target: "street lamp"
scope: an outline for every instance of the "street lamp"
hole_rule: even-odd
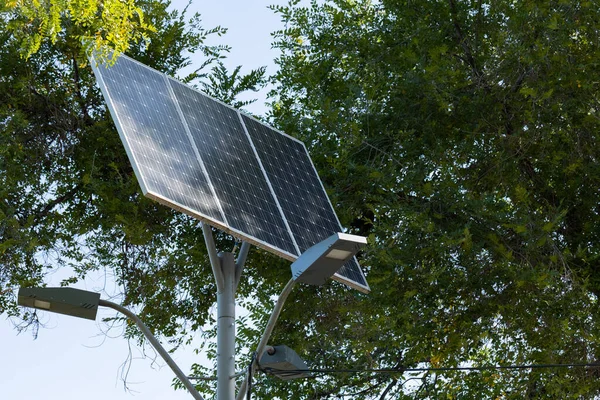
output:
[[[292,273],[292,278],[285,286],[277,301],[256,351],[258,361],[261,358],[284,303],[289,295],[296,282],[301,282],[316,285],[322,285],[332,276],[363,247],[368,243],[365,237],[341,233],[337,233],[318,243],[307,250],[291,265]]]
[[[305,251],[291,266],[292,277],[279,296],[256,350],[256,357],[249,371],[250,375],[255,371],[259,364],[272,367],[274,373],[286,369],[291,370],[287,374],[282,371],[277,375],[283,379],[307,376],[298,372],[306,369],[306,365],[294,351],[284,346],[275,346],[275,353],[265,356],[265,350],[273,329],[285,302],[296,282],[300,282],[315,285],[322,285],[359,251],[367,242],[366,238],[359,236],[342,233],[337,233]],[[204,400],[193,385],[142,321],[131,311],[117,304],[100,298],[100,294],[73,288],[58,287],[60,288],[19,288],[18,304],[24,306],[92,320],[96,318],[98,306],[109,307],[123,314],[134,322],[196,400]],[[229,309],[235,306],[231,300],[241,273],[241,267],[246,257],[249,245],[244,244],[240,253],[240,259],[234,263],[231,253],[225,254],[222,262],[215,249],[209,226],[203,225],[211,262],[217,283],[221,290],[218,294],[229,291],[224,301],[218,301],[219,305],[229,310],[228,321],[233,319],[234,311]],[[228,275],[227,285],[222,269],[214,267],[222,263],[233,267]],[[236,400],[242,399],[247,389],[247,378],[241,385]],[[218,377],[228,384],[234,377],[233,375]]]
[[[342,233],[337,233],[311,247],[301,254],[299,258],[291,265],[293,279],[299,282],[315,285],[322,285],[332,276],[362,248],[368,243],[366,237]]]
[[[287,380],[311,377],[310,373],[305,371],[309,369],[307,365],[294,350],[284,345],[269,347],[260,359],[259,363],[261,368],[267,372],[283,380]]]
[[[291,266],[292,278],[286,285],[279,296],[256,350],[256,356],[249,370],[250,377],[261,363],[269,339],[285,302],[297,282],[301,282],[314,285],[322,285],[332,276],[347,262],[357,254],[359,250],[367,244],[367,238],[360,236],[342,233],[336,233],[306,250]],[[244,379],[235,400],[242,400],[247,390],[248,379]]]
[[[18,304],[22,306],[33,308],[86,319],[95,320],[96,318],[100,297],[100,293],[91,292],[78,289],[62,287],[56,288],[20,288],[18,294]]]
[[[169,366],[196,400],[204,400],[187,377],[180,369],[164,348],[138,316],[129,310],[115,303],[106,300],[100,299],[100,294],[83,290],[65,287],[47,288],[39,288],[20,288],[18,294],[18,304],[22,306],[78,317],[88,319],[95,320],[97,312],[99,306],[109,307],[123,314],[135,323],[151,344],[162,357]]]

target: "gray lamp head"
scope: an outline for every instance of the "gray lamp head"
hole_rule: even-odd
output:
[[[368,243],[365,237],[342,233],[337,233],[306,250],[291,266],[293,279],[299,282],[316,285],[322,285],[332,276],[362,248]]]
[[[98,308],[100,297],[99,293],[64,287],[57,287],[55,288],[20,288],[18,294],[18,304],[22,306],[58,313],[88,319],[95,320]]]
[[[284,345],[273,346],[271,352],[265,352],[260,359],[259,363],[260,367],[270,374],[274,375],[283,380],[289,380],[293,379],[311,377],[312,375],[304,370],[308,369],[307,365],[294,350]]]

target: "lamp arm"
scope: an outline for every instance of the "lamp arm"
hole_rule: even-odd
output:
[[[253,373],[256,370],[258,362],[266,349],[267,344],[281,311],[286,300],[296,283],[295,279],[290,279],[279,296],[266,326],[256,350],[256,356],[251,368]],[[247,389],[248,377],[247,375],[240,387],[236,400],[243,400],[245,394]]]
[[[111,308],[121,313],[134,322],[155,349],[169,366],[178,378],[179,378],[190,393],[196,400],[204,400],[200,394],[164,348],[138,316],[123,306],[117,304],[106,300],[100,299],[98,305]]]

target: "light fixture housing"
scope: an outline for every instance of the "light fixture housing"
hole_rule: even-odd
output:
[[[293,279],[299,282],[315,285],[322,285],[332,276],[362,248],[368,243],[365,237],[343,233],[336,233],[306,250],[291,266]]]
[[[36,287],[32,288],[20,288],[18,294],[18,305],[77,317],[86,319],[95,320],[100,299],[100,294],[83,290],[65,287],[59,287],[41,288]]]
[[[273,346],[271,352],[265,352],[260,359],[259,365],[261,369],[283,380],[287,380],[311,377],[312,375],[305,370],[308,370],[308,366],[294,350],[284,345],[277,346]]]

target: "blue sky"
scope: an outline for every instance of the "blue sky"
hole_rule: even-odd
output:
[[[2,351],[0,366],[0,391],[2,399],[26,399],[65,400],[85,398],[89,400],[154,399],[190,399],[189,394],[182,390],[175,391],[170,387],[174,375],[161,359],[154,360],[155,356],[151,348],[146,347],[146,358],[141,349],[132,344],[131,353],[134,359],[128,370],[127,383],[130,391],[125,391],[121,377],[123,373],[122,369],[130,354],[130,347],[126,340],[120,337],[118,329],[105,334],[106,326],[101,323],[53,314],[43,313],[45,327],[40,329],[38,338],[34,340],[30,331],[18,335],[10,319],[0,320],[0,344]],[[273,59],[277,53],[270,49],[271,38],[269,33],[280,28],[279,17],[267,8],[268,4],[281,3],[285,1],[231,0],[207,1],[194,0],[191,10],[201,12],[204,27],[208,28],[218,25],[227,27],[230,31],[218,41],[231,46],[232,50],[226,62],[229,68],[242,64],[244,71],[266,65],[270,73],[274,71]],[[174,357],[184,372],[194,362],[203,362],[202,358],[193,354],[192,347],[175,352]],[[104,276],[96,276],[77,286],[89,290],[97,290],[105,285]],[[259,115],[264,112],[264,92],[257,94],[259,101],[247,109]],[[184,8],[186,1],[173,1],[174,8]],[[59,275],[49,278],[56,283],[61,279]],[[110,316],[112,311],[106,311],[103,315]]]

